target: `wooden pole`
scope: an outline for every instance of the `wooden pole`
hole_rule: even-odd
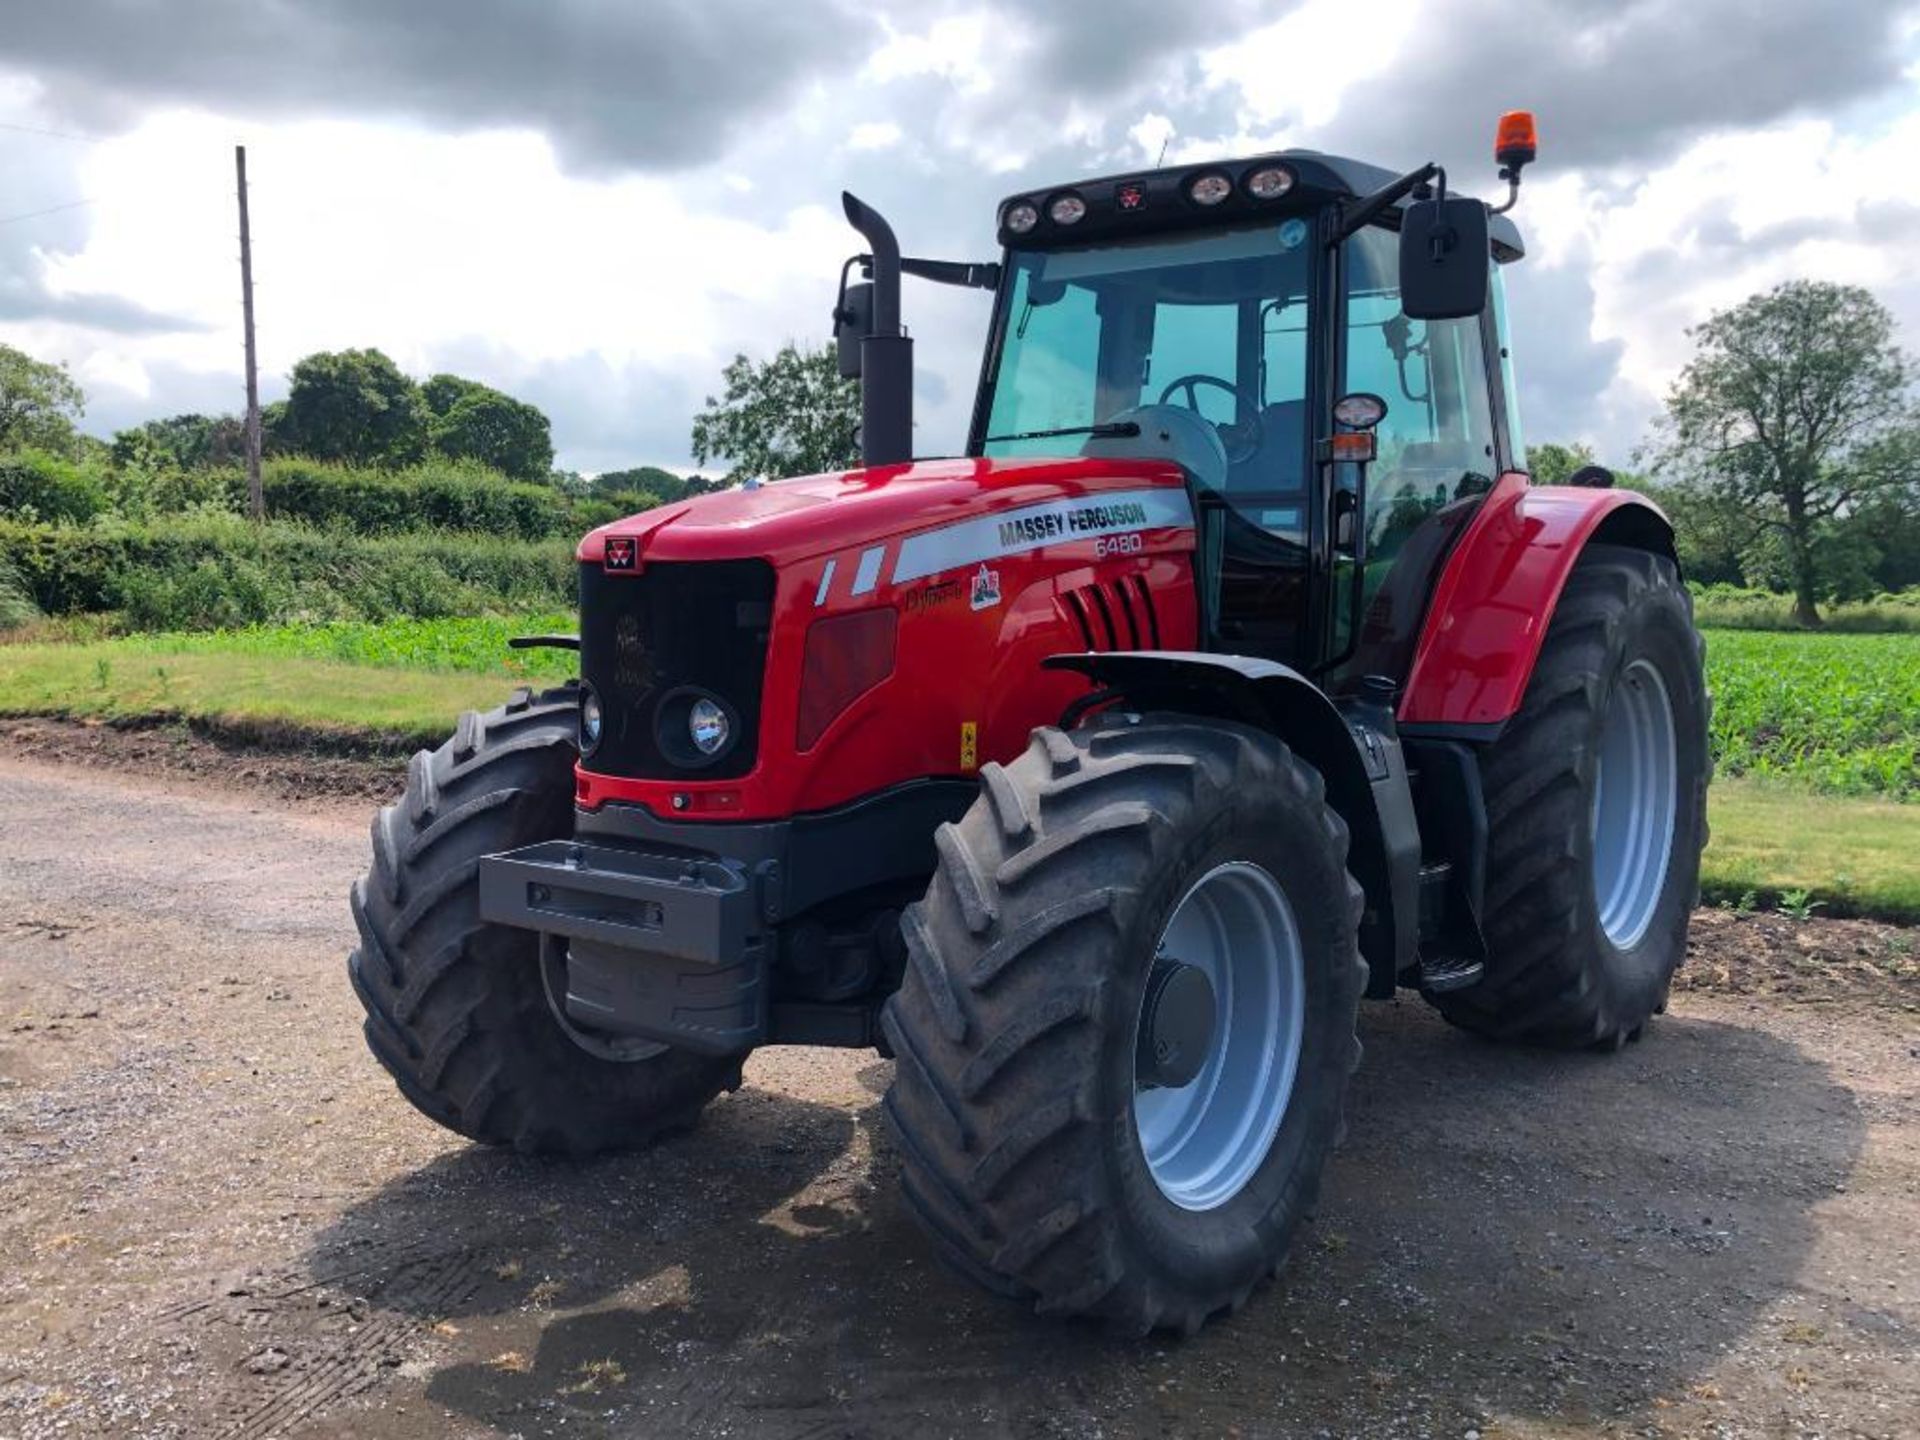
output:
[[[257,521],[265,518],[264,496],[261,472],[262,431],[258,387],[248,193],[245,146],[236,146],[235,154],[238,189],[240,256],[242,287],[246,392],[245,438],[249,515]]]

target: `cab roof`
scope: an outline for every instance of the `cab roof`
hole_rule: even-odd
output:
[[[1250,157],[1164,167],[1028,189],[1007,197],[1000,205],[999,239],[1009,249],[1042,249],[1090,237],[1110,239],[1118,235],[1200,227],[1297,209],[1304,205],[1369,195],[1399,178],[1398,173],[1370,163],[1303,149],[1290,149]],[[1525,254],[1520,229],[1505,215],[1490,215],[1490,230],[1495,256],[1505,262]],[[1276,167],[1292,172],[1294,183],[1284,194],[1270,199],[1255,198],[1245,183],[1250,176]],[[1222,175],[1232,184],[1229,196],[1213,206],[1201,207],[1188,193],[1193,181],[1208,175]],[[1085,217],[1070,226],[1054,223],[1047,211],[1053,201],[1071,195],[1086,202]],[[1005,224],[1009,208],[1023,201],[1035,207],[1040,219],[1029,231],[1015,233]]]

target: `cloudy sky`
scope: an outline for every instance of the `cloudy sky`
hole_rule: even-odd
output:
[[[1497,112],[1524,105],[1539,113],[1543,148],[1518,211],[1531,254],[1510,276],[1530,438],[1584,439],[1624,463],[1687,354],[1686,326],[1758,289],[1799,274],[1870,285],[1920,342],[1920,0],[1212,0],[1034,0],[988,4],[875,0],[65,0],[9,6],[0,53],[0,340],[69,365],[91,395],[87,426],[100,433],[159,414],[239,409],[242,378],[231,146],[249,146],[263,387],[271,400],[297,357],[317,349],[378,345],[417,376],[452,368],[539,403],[552,418],[561,464],[589,471],[640,463],[686,466],[689,421],[729,355],[824,338],[838,264],[858,244],[837,211],[843,186],[886,211],[911,254],[989,258],[996,199],[1023,187],[1152,163],[1308,145],[1401,168],[1440,158],[1457,185],[1498,192],[1488,151]],[[985,298],[908,282],[907,317],[918,341],[921,454],[959,448],[986,315]]]

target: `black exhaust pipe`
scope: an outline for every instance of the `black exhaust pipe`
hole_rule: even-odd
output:
[[[843,205],[849,223],[865,238],[870,250],[873,291],[871,328],[860,344],[862,399],[861,450],[864,464],[871,466],[908,462],[912,457],[912,341],[900,324],[901,262],[897,240],[886,219],[848,192],[843,192]]]

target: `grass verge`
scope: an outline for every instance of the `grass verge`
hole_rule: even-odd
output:
[[[1703,860],[1702,897],[1708,903],[1772,907],[1788,892],[1804,891],[1822,907],[1819,912],[1920,923],[1920,806],[1875,799],[1810,795],[1801,787],[1727,778],[1716,782],[1709,791],[1711,840]]]
[[[415,669],[348,663],[333,659],[271,653],[151,653],[109,642],[84,646],[0,646],[0,715],[45,715],[125,721],[185,719],[232,734],[306,731],[321,740],[370,739],[393,745],[438,744],[462,710],[497,705],[517,683],[542,683],[542,678],[504,661],[489,671]]]

